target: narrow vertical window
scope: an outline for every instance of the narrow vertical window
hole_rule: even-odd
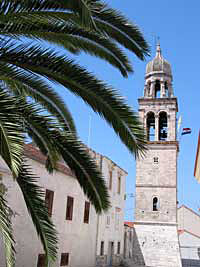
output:
[[[169,97],[169,93],[168,86],[167,82],[165,81],[164,85],[165,89],[165,96],[168,97]]]
[[[147,126],[146,124],[147,130],[147,140],[150,141],[154,141],[155,139],[155,116],[153,112],[149,112],[147,115],[147,124],[146,122]]]
[[[160,112],[159,117],[159,140],[162,141],[166,141],[168,136],[168,129],[167,114],[166,112]]]
[[[155,98],[160,98],[160,91],[161,87],[160,82],[159,80],[156,80],[155,87]]]
[[[101,241],[100,254],[100,256],[103,256],[104,254],[104,241]]]
[[[37,267],[45,267],[46,266],[45,263],[46,257],[45,259],[45,254],[39,254],[38,256]]]
[[[73,212],[74,198],[69,196],[67,198],[66,216],[66,220],[72,220],[73,216]]]
[[[84,223],[89,223],[89,219],[90,207],[90,203],[86,201],[85,202],[84,217]]]
[[[112,171],[109,171],[109,190],[112,190]]]
[[[117,247],[117,254],[120,254],[120,244],[121,246],[120,242],[118,242]]]
[[[121,192],[121,176],[122,175],[118,174],[118,188],[117,191],[119,195]]]
[[[158,199],[159,198],[155,197],[153,199],[153,211],[158,211]]]
[[[69,262],[69,253],[62,253],[61,255],[61,259],[60,266],[68,266]]]
[[[49,216],[52,216],[53,200],[54,196],[54,192],[50,190],[46,189],[45,200],[45,204],[48,210]]]

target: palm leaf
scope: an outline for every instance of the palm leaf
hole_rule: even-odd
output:
[[[79,14],[81,22],[84,27],[92,28],[94,29],[95,28],[95,24],[93,20],[91,12],[94,8],[91,1],[91,4],[90,2],[86,0],[67,0],[69,1],[63,0],[56,1],[42,0],[1,0],[0,3],[0,13],[4,14],[15,13],[23,12],[44,11],[59,11],[63,10],[68,11]]]
[[[104,180],[95,162],[92,160],[87,151],[80,141],[70,132],[60,130],[60,124],[56,124],[52,118],[48,116],[41,115],[41,111],[36,108],[34,104],[24,104],[20,110],[22,112],[25,122],[25,126],[29,134],[33,139],[39,147],[42,153],[46,156],[48,156],[47,161],[48,166],[50,171],[56,168],[56,164],[59,160],[55,158],[54,153],[56,156],[58,152],[62,157],[65,161],[68,166],[73,170],[79,183],[83,190],[90,200],[95,207],[97,212],[101,212],[109,207],[108,195]]]
[[[3,197],[1,193],[0,196],[0,232],[1,232],[4,245],[5,249],[6,261],[6,267],[14,267],[15,263],[15,251],[14,246],[15,242],[13,236],[12,224],[10,218],[9,212],[9,208],[7,205],[6,201]]]
[[[45,50],[40,47],[31,47],[29,48],[21,46],[17,48],[12,47],[7,49],[4,47],[0,57],[0,61],[7,62],[23,69],[32,71],[49,78],[53,81],[58,82],[83,99],[86,103],[90,105],[95,112],[99,113],[99,115],[104,117],[106,121],[110,124],[130,151],[135,153],[136,155],[145,149],[145,136],[142,124],[136,114],[125,103],[116,91],[104,84],[84,69],[80,67],[72,61],[63,56],[60,56],[50,50]]]
[[[38,102],[45,108],[53,115],[57,117],[58,121],[65,124],[65,128],[71,131],[76,135],[76,128],[71,114],[66,105],[62,99],[49,84],[48,84],[40,77],[29,72],[22,71],[7,64],[0,63],[0,79],[4,81],[6,84],[5,86],[13,92],[14,92],[16,96],[24,94],[28,96],[31,96],[34,100]]]
[[[24,140],[21,115],[20,117],[16,107],[16,99],[8,95],[5,91],[1,89],[0,92],[0,104],[1,108],[0,115],[0,154],[12,172],[13,176],[17,178],[21,162],[21,157],[23,153],[23,146]]]

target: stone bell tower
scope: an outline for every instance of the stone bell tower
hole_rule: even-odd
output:
[[[158,43],[155,58],[147,64],[145,78],[144,97],[139,99],[139,114],[146,130],[148,142],[148,150],[144,158],[138,159],[136,163],[136,190],[135,213],[135,229],[137,238],[134,243],[135,254],[134,261],[136,267],[140,266],[157,267],[181,267],[181,262],[180,253],[177,230],[177,168],[178,142],[176,139],[176,114],[178,110],[177,98],[173,94],[171,65],[162,57],[160,46]]]

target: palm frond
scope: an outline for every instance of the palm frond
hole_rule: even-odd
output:
[[[99,7],[99,10],[93,12],[93,17],[98,29],[104,32],[109,36],[115,40],[120,43],[125,47],[133,52],[142,60],[144,60],[144,55],[149,55],[149,47],[142,34],[138,27],[124,17],[120,12],[108,7],[107,5],[103,4],[102,7]]]
[[[128,72],[132,72],[132,67],[128,59],[121,49],[114,43],[111,39],[92,31],[87,31],[81,28],[77,25],[74,25],[68,21],[59,21],[62,20],[58,17],[68,17],[68,14],[59,15],[51,14],[53,12],[49,12],[42,14],[27,15],[19,14],[22,16],[17,19],[15,18],[8,18],[6,24],[0,25],[0,32],[5,35],[14,38],[25,37],[48,41],[49,42],[60,45],[71,52],[76,54],[81,51],[85,52],[105,60],[112,65],[120,70],[123,76],[127,77]],[[42,21],[46,19],[46,22]],[[49,20],[46,18],[50,17]]]
[[[33,139],[39,147],[42,153],[47,156],[47,166],[51,172],[56,169],[58,161],[53,155],[59,153],[62,157],[67,165],[73,170],[79,183],[83,190],[90,200],[95,207],[97,212],[101,212],[109,207],[108,195],[106,187],[105,182],[95,162],[91,158],[88,153],[84,145],[70,132],[60,130],[60,124],[56,124],[53,119],[49,116],[45,116],[40,114],[41,112],[35,108],[33,104],[24,104],[20,112],[22,112],[25,122],[25,126],[29,134]]]
[[[47,262],[46,266],[50,266],[48,264],[56,260],[57,253],[57,246],[58,242],[57,235],[55,228],[48,214],[47,208],[45,207],[44,196],[44,191],[36,184],[39,178],[32,174],[30,167],[24,163],[21,168],[19,175],[17,179],[17,182],[21,190],[29,213],[35,226],[38,235],[42,243],[46,256]]]
[[[0,3],[0,13],[3,14],[10,14],[22,12],[48,11],[54,12],[57,11],[70,11],[79,15],[83,26],[88,28],[91,29],[96,29],[95,24],[92,17],[92,10],[96,7],[93,7],[92,2],[90,3],[86,0],[75,0],[77,1],[71,0],[66,1],[64,0],[55,1],[43,0],[20,0],[22,1],[16,0],[1,0]]]
[[[92,107],[92,109],[105,119],[113,128],[120,137],[122,141],[132,153],[133,152],[137,155],[145,149],[145,136],[142,124],[136,114],[125,103],[116,91],[104,84],[87,71],[76,64],[72,60],[68,60],[66,57],[57,55],[54,51],[44,49],[38,46],[34,46],[29,48],[21,46],[17,48],[7,48],[5,47],[0,56],[0,61],[6,62],[11,64],[15,64],[18,67],[35,72],[61,84],[67,88],[72,92],[83,99],[88,104]]]
[[[7,92],[1,88],[0,91],[0,104],[1,108],[0,117],[0,154],[12,172],[13,176],[16,178],[18,174],[21,163],[21,157],[23,153],[23,145],[24,141],[22,119],[17,110],[16,105],[17,100],[13,97],[9,96]]]
[[[64,160],[69,167],[73,170],[80,185],[83,191],[94,206],[97,213],[101,213],[102,211],[106,211],[110,206],[109,197],[105,181],[96,164],[93,159],[91,159],[85,146],[81,142],[74,138],[74,136],[70,133],[66,134],[55,130],[53,134],[60,152]]]
[[[45,111],[38,107],[34,104],[29,104],[24,101],[23,102],[23,106],[21,102],[20,104],[19,111],[22,115],[24,120],[24,126],[28,134],[33,140],[36,144],[40,150],[47,158],[46,166],[48,171],[51,173],[56,167],[57,162],[60,158],[60,154],[59,154],[54,140],[48,136],[47,132],[50,126],[52,127],[56,127],[55,121],[52,117],[42,114],[41,116],[41,112]],[[61,123],[58,123],[59,127],[62,127]]]
[[[24,94],[32,97],[35,101],[39,101],[39,103],[60,121],[65,123],[65,128],[71,131],[76,135],[76,128],[71,114],[66,104],[63,100],[55,91],[53,87],[48,84],[40,77],[32,73],[20,70],[2,62],[0,62],[0,79],[6,83],[8,89],[10,88],[11,90],[16,96]]]
[[[9,208],[7,205],[7,203],[2,194],[0,194],[0,232],[2,235],[2,237],[5,249],[5,253],[6,257],[5,256],[6,262],[6,267],[14,267],[15,263],[15,251],[14,246],[15,242],[13,236],[12,224],[11,221],[9,213]]]

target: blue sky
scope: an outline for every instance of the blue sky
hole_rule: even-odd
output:
[[[178,98],[179,110],[178,115],[182,115],[183,120],[182,127],[190,127],[193,134],[184,136],[181,141],[178,163],[178,196],[179,204],[185,204],[197,211],[200,206],[200,184],[197,183],[193,175],[198,133],[200,126],[200,63],[200,55],[199,51],[200,43],[200,35],[199,31],[200,19],[199,13],[200,7],[200,1],[175,0],[161,1],[156,0],[152,1],[142,0],[138,1],[128,0],[106,0],[111,6],[119,10],[134,23],[138,25],[152,49],[152,56],[144,62],[139,61],[132,53],[127,53],[133,64],[135,71],[128,79],[124,79],[118,71],[104,61],[83,54],[74,58],[83,66],[94,73],[100,78],[120,91],[121,94],[126,97],[128,104],[132,106],[134,110],[138,109],[137,99],[143,95],[145,67],[147,62],[155,56],[155,36],[159,36],[163,56],[171,63],[173,75],[173,80],[174,94]],[[110,127],[100,118],[96,115],[79,99],[69,93],[64,92],[63,95],[74,116],[80,138],[83,142],[87,143],[88,137],[89,118],[91,115],[91,135],[90,144],[91,148],[104,155],[109,157],[128,172],[127,182],[126,182],[128,194],[134,193],[135,179],[135,163],[134,158],[123,145]],[[128,195],[125,220],[132,220],[134,211],[134,198]]]

